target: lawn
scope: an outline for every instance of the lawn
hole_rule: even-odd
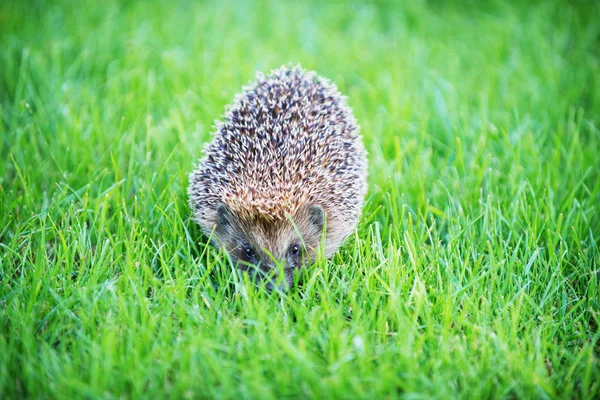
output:
[[[600,396],[600,21],[599,2],[405,2],[207,2],[161,1],[152,2],[7,0],[0,5],[0,398],[392,398],[591,398]],[[302,274],[303,282],[284,293],[270,293],[239,276],[224,254],[211,247],[192,221],[186,193],[188,177],[226,106],[255,73],[297,63],[335,81],[355,112],[369,155],[369,194],[358,229],[331,260],[320,260]]]

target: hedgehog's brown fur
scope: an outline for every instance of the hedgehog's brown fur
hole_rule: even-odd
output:
[[[217,242],[226,249],[236,261],[247,261],[251,264],[260,263],[262,271],[269,271],[274,264],[269,258],[284,261],[287,281],[291,279],[292,271],[306,263],[290,257],[292,247],[301,240],[307,247],[309,259],[314,260],[324,222],[326,227],[324,255],[330,257],[356,225],[360,215],[366,191],[366,155],[353,114],[334,85],[312,72],[307,72],[299,67],[289,68],[283,67],[266,76],[258,74],[255,84],[245,88],[225,114],[225,121],[216,125],[217,130],[212,141],[205,149],[205,154],[198,167],[190,176],[189,196],[196,220],[207,235],[215,231]],[[254,251],[256,257],[244,257],[244,250],[249,247]]]

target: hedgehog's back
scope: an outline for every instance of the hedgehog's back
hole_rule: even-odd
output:
[[[204,209],[211,209],[223,202],[241,216],[261,216],[271,219],[284,218],[286,213],[292,214],[305,203],[320,204],[327,212],[349,221],[358,218],[366,188],[366,157],[354,117],[336,87],[314,73],[296,67],[291,69],[284,68],[274,71],[268,76],[258,75],[256,83],[246,88],[225,114],[225,121],[217,126],[217,131],[212,142],[206,147],[206,154],[198,169],[192,174],[190,192],[198,220],[202,224]]]

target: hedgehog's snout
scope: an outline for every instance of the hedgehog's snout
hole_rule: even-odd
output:
[[[299,267],[293,258],[284,256],[280,259],[275,258],[268,250],[264,249],[256,253],[253,262],[249,262],[238,258],[238,263],[243,271],[249,272],[252,278],[257,281],[261,281],[265,283],[265,287],[269,290],[284,290],[292,285],[294,281],[294,273]]]
[[[277,264],[271,261],[260,260],[257,266],[263,273],[268,274],[268,275],[277,274]]]
[[[266,286],[269,290],[278,289],[282,289],[290,283],[289,278],[290,274],[283,260],[275,262],[271,260],[268,261],[264,260],[260,260],[250,267],[255,277],[266,282]]]

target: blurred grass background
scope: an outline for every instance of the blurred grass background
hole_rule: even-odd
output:
[[[0,397],[172,397],[251,398],[312,397],[362,398],[385,397],[592,397],[600,395],[599,339],[600,137],[600,6],[598,2],[432,2],[223,2],[7,1],[0,6]],[[186,197],[187,177],[225,106],[256,73],[290,63],[299,64],[333,80],[348,98],[360,124],[370,159],[368,203],[358,231],[332,260],[319,263],[305,273],[305,284],[282,296],[269,294],[240,279],[223,256],[208,246],[191,220]]]

